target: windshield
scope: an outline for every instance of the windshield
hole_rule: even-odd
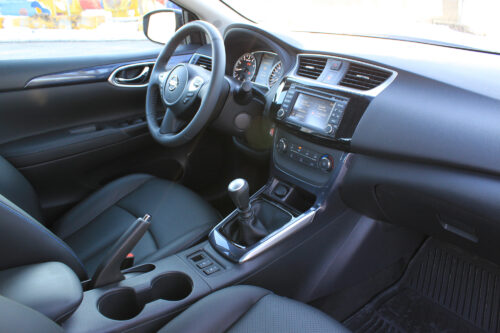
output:
[[[500,20],[497,16],[500,12],[500,0],[306,0],[255,0],[251,1],[233,0],[223,0],[226,4],[247,18],[255,22],[274,26],[281,29],[296,31],[316,32],[388,37],[446,44],[500,53]]]

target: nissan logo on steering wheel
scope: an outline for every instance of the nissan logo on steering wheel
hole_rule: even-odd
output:
[[[178,87],[179,83],[179,80],[177,75],[173,75],[171,79],[170,79],[168,83],[168,87],[169,91],[173,91],[174,90]]]

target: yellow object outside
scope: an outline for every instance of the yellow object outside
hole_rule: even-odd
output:
[[[138,0],[103,0],[103,8],[106,10],[111,12],[113,17],[132,17],[139,16],[139,11]]]

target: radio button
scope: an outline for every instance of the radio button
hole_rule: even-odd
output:
[[[332,134],[334,130],[334,127],[331,125],[329,125],[325,128],[325,132],[329,134]]]
[[[281,119],[285,116],[285,112],[283,108],[282,108],[278,110],[277,115],[278,118]]]

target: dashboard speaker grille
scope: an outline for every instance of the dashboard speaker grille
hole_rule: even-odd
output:
[[[351,63],[346,73],[343,78],[340,82],[339,85],[360,90],[369,90],[374,88],[378,86],[388,79],[391,75],[391,73],[387,71],[382,70],[375,68],[354,63]]]
[[[310,57],[301,56],[299,59],[299,66],[297,71],[297,75],[300,76],[309,78],[313,79],[317,79],[321,74],[326,66],[327,60],[326,58],[318,57]]]
[[[212,70],[212,59],[209,57],[201,55],[198,55],[198,57],[196,61],[195,60],[195,64],[206,69],[210,71]]]

